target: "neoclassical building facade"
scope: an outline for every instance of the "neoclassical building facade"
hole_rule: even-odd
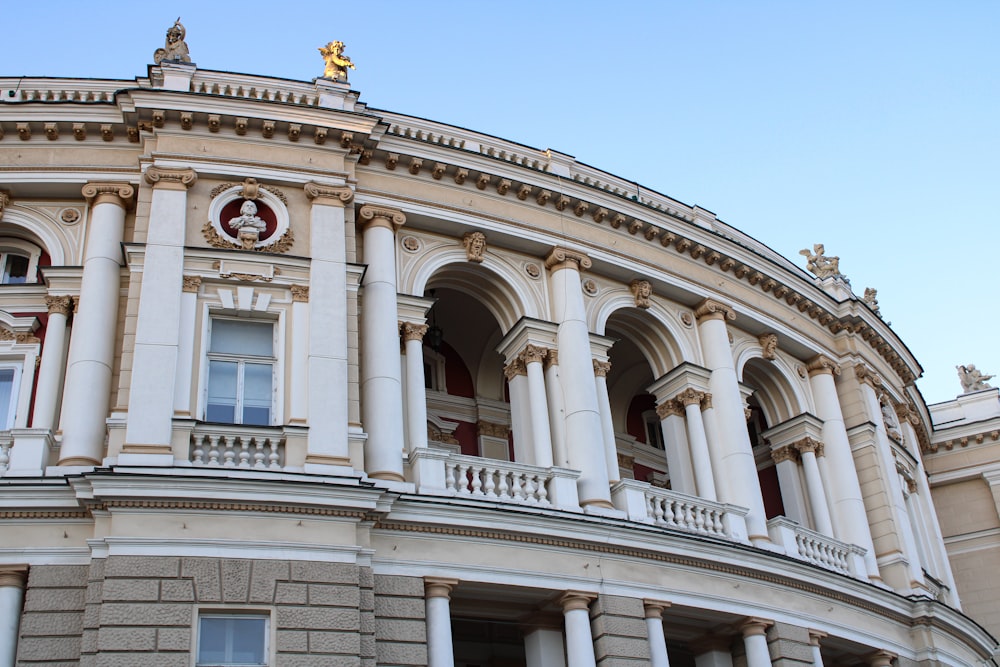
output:
[[[321,665],[766,667],[991,665],[996,640],[962,610],[921,458],[934,436],[929,413],[913,383],[922,370],[903,343],[817,247],[806,270],[712,215],[551,151],[365,105],[341,75],[304,82],[199,69],[183,57],[166,55],[137,80],[0,79],[0,409],[0,665]]]

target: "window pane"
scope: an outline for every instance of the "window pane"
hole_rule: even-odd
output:
[[[6,430],[12,427],[14,409],[11,404],[13,386],[15,370],[11,368],[2,368],[0,371],[0,430]]]
[[[265,364],[245,363],[244,368],[243,423],[257,425],[269,425],[272,402],[272,381],[273,373],[271,364]]]
[[[26,282],[29,262],[27,257],[16,255],[7,255],[4,267],[2,280],[4,284],[20,284]]]
[[[265,356],[269,357],[273,355],[273,324],[266,322],[247,322],[223,319],[213,319],[210,348],[211,352],[248,355],[249,356]]]
[[[219,361],[213,360],[209,362],[208,395],[206,418],[209,421],[231,423],[235,423],[235,413],[237,393],[237,362]]]
[[[200,620],[199,628],[198,665],[265,665],[267,622],[265,618],[253,616],[202,616]]]

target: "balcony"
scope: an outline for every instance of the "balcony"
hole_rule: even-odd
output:
[[[823,568],[861,579],[867,579],[868,575],[864,559],[866,551],[862,547],[848,544],[806,528],[785,517],[776,517],[768,521],[768,532],[773,543],[781,547],[787,555]]]
[[[284,469],[285,461],[285,437],[281,431],[271,428],[254,428],[250,427],[210,424],[199,424],[191,434],[188,460],[192,466],[198,467],[280,471]]]

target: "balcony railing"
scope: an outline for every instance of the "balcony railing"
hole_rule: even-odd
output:
[[[785,517],[776,517],[768,521],[769,536],[774,543],[783,547],[787,555],[833,571],[860,578],[867,578],[867,569],[864,562],[865,550],[859,546],[848,544],[806,528]]]
[[[451,455],[445,463],[445,486],[447,490],[461,496],[469,496],[489,500],[544,506],[550,506],[548,485],[553,477],[548,469],[503,461],[460,455]]]
[[[285,454],[285,442],[282,433],[273,429],[257,429],[239,426],[207,425],[200,425],[191,435],[189,459],[191,466],[265,470],[283,470]]]
[[[626,512],[629,519],[655,525],[664,528],[746,543],[748,542],[745,518],[747,509],[704,499],[652,486],[648,483],[631,480],[623,480],[612,487],[612,494],[615,507]]]

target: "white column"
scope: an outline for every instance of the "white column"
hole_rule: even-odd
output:
[[[817,459],[817,451],[822,445],[808,436],[792,445],[799,451],[806,482],[806,490],[809,497],[814,525],[818,532],[832,537],[835,535],[828,505],[826,491],[824,487]]]
[[[409,452],[427,447],[427,407],[423,357],[423,338],[428,329],[428,325],[403,322],[401,328],[405,352],[405,367],[406,433]]]
[[[749,618],[741,626],[747,662],[747,667],[772,667],[766,636],[766,630],[773,622],[757,618]]]
[[[651,658],[650,667],[669,667],[669,662],[663,626],[663,610],[671,605],[667,602],[648,600],[643,600],[644,606],[646,626]]]
[[[450,592],[458,584],[458,580],[438,577],[424,577],[425,593],[428,657],[428,667],[454,667],[454,653],[451,629],[450,602]]]
[[[534,464],[533,432],[531,426],[531,408],[528,395],[528,383],[527,370],[522,359],[515,357],[504,368],[504,372],[508,385],[511,414],[511,428],[515,461],[525,463]]]
[[[72,296],[46,296],[46,302],[49,312],[34,404],[32,427],[55,430],[56,410],[61,389],[65,363],[68,315],[72,306]]]
[[[558,349],[549,349],[544,363],[545,367],[545,378],[546,394],[555,467],[569,468],[569,461],[565,435],[565,410],[561,385],[558,360]]]
[[[809,520],[809,516],[806,508],[805,496],[801,487],[797,450],[792,445],[785,445],[771,449],[770,453],[776,469],[784,513],[786,517],[806,527],[813,525]]]
[[[62,428],[63,434],[59,466],[90,466],[99,464],[103,456],[110,396],[119,303],[121,252],[126,206],[134,194],[134,188],[126,183],[89,183],[83,187],[83,195],[92,201],[84,267],[80,290],[78,311],[75,317],[67,367],[67,377],[64,390]]]
[[[288,423],[301,426],[309,426],[309,358],[310,314],[309,309],[310,285],[292,285],[290,289],[292,298],[291,319],[289,326],[291,346]]]
[[[866,548],[865,558],[870,579],[880,579],[867,515],[834,381],[834,372],[839,374],[840,370],[834,361],[821,355],[812,360],[808,366],[810,381],[818,417],[823,421],[822,435],[830,480],[830,489],[834,504],[829,508],[837,539]]]
[[[395,248],[395,231],[406,222],[403,213],[394,209],[365,205],[360,209],[359,218],[364,226],[363,235],[364,259],[368,267],[364,277],[360,328],[362,353],[361,376],[362,417],[368,436],[364,447],[366,471],[371,478],[403,481],[403,427],[401,373],[396,295]]]
[[[869,667],[891,667],[893,660],[897,657],[894,653],[884,650],[879,650],[874,653],[866,657]]]
[[[538,628],[526,631],[524,637],[525,659],[526,667],[566,667],[566,662],[562,629]]]
[[[548,468],[553,466],[553,456],[544,378],[543,361],[548,351],[544,348],[529,344],[519,355],[519,359],[524,365],[527,374],[528,404],[534,465]]]
[[[171,447],[175,373],[164,373],[163,369],[176,369],[178,363],[187,203],[187,190],[197,179],[192,169],[167,169],[151,166],[145,172],[145,179],[153,188],[143,263],[129,393],[126,437],[119,463],[140,464],[173,464]]]
[[[201,276],[183,276],[182,282],[181,307],[180,311],[178,356],[174,384],[174,402],[173,409],[175,414],[192,417],[192,386],[194,375],[194,344],[196,337],[195,325],[196,327],[198,294],[201,283]]]
[[[813,667],[824,667],[824,665],[821,650],[821,643],[822,639],[828,636],[825,632],[810,629],[809,632],[810,645],[813,661]]]
[[[578,486],[581,506],[593,505],[599,507],[612,508],[601,418],[594,378],[589,332],[580,280],[580,271],[592,265],[590,259],[584,255],[562,248],[554,248],[546,260],[546,266],[551,274],[551,289],[554,319],[558,323],[557,337],[560,365],[560,373],[565,403],[565,431],[570,467],[581,471]]]
[[[605,455],[608,467],[609,483],[613,484],[619,482],[621,477],[618,462],[616,440],[607,383],[607,375],[610,371],[612,364],[608,361],[600,361],[594,358],[593,363],[596,385],[596,390],[601,419]]]
[[[596,667],[596,660],[591,629],[589,613],[589,604],[596,596],[592,594],[576,591],[567,591],[558,599],[562,606],[564,616],[567,663],[573,667]]]
[[[720,465],[715,474],[726,481],[718,487],[719,500],[750,509],[746,519],[750,541],[769,541],[766,523],[766,516],[754,457],[746,425],[743,403],[725,321],[735,319],[734,310],[720,303],[706,299],[695,309],[705,365],[711,372],[709,387],[712,398],[714,415],[719,432],[716,439],[708,443],[717,453],[715,457]]]
[[[717,500],[713,471],[708,450],[708,443],[702,411],[711,407],[711,395],[688,388],[674,399],[679,405],[683,406],[685,417],[685,423],[699,497],[713,501]]]
[[[354,198],[350,187],[310,183],[304,186],[305,195],[311,200],[310,219],[310,243],[308,375],[308,445],[304,468],[305,472],[334,473],[351,468],[348,440],[348,346],[345,205]],[[388,267],[390,299],[380,301],[377,294],[379,327],[389,327],[382,335],[392,345],[375,353],[383,354],[390,349],[395,362],[395,401],[386,394],[387,402],[400,409],[398,339],[395,311],[395,286],[394,239],[391,222],[387,227],[378,227],[381,233],[372,250],[379,255],[373,262],[384,277]],[[395,437],[396,455],[391,470],[402,479],[401,443],[401,413]],[[368,235],[373,225],[366,232],[366,255]]]
[[[0,667],[14,667],[17,647],[18,631],[22,610],[26,577],[26,568],[5,568],[0,570]]]

